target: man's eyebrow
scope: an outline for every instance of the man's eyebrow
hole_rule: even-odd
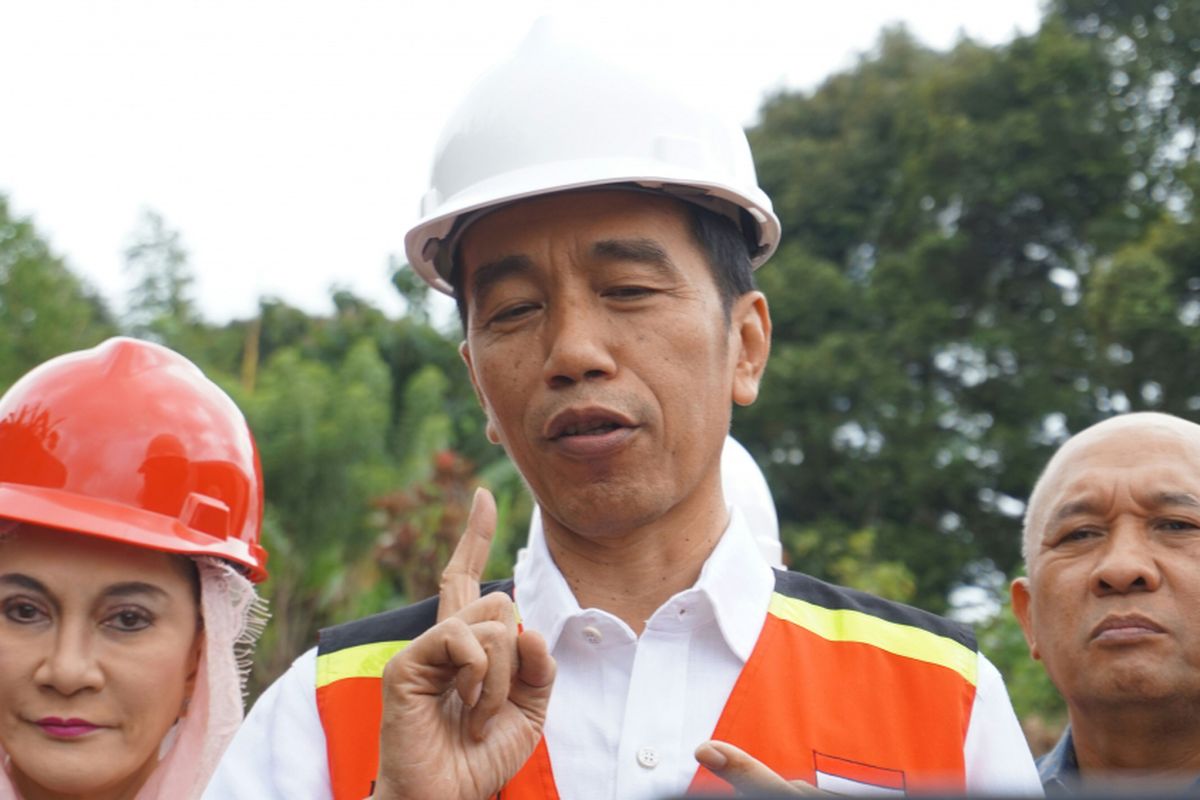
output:
[[[631,261],[649,266],[665,276],[674,276],[678,274],[677,268],[666,251],[657,241],[647,238],[638,238],[634,239],[609,239],[598,241],[592,245],[592,256],[601,260],[621,261]]]
[[[1200,508],[1200,500],[1193,494],[1186,492],[1168,492],[1160,492],[1154,497],[1152,502],[1155,507],[1169,506],[1181,506],[1193,508]]]
[[[1097,512],[1097,506],[1095,502],[1091,500],[1080,500],[1069,502],[1057,508],[1050,518],[1048,524],[1053,525],[1057,524],[1066,519],[1077,515],[1093,513]]]
[[[534,266],[532,261],[524,255],[509,255],[483,264],[475,271],[471,277],[470,297],[474,306],[478,307],[486,296],[493,286],[511,276],[526,273],[532,271]]]
[[[1151,501],[1151,505],[1157,508],[1161,507],[1178,506],[1200,509],[1200,498],[1188,492],[1176,492],[1168,491],[1155,494]],[[1067,503],[1056,509],[1048,522],[1051,526],[1073,516],[1098,512],[1096,504],[1090,500],[1080,500]]]

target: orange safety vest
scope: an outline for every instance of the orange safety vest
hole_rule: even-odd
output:
[[[833,585],[799,573],[776,571],[776,584],[763,628],[710,737],[737,745],[785,777],[842,793],[888,790],[900,794],[963,791],[964,785],[963,747],[974,701],[978,658],[974,637],[966,627],[920,610]],[[360,800],[370,794],[377,771],[382,669],[393,654],[435,623],[437,600],[432,598],[415,605],[322,631],[318,650],[316,695],[327,746],[334,800]],[[549,755],[544,738],[524,766],[500,792],[502,800],[558,798]],[[688,791],[728,793],[728,785],[701,766]],[[512,591],[512,580],[487,584],[484,591]]]

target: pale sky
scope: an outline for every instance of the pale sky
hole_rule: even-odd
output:
[[[619,49],[619,58],[702,91],[708,102],[750,125],[763,96],[782,87],[811,89],[875,44],[881,27],[903,20],[923,43],[949,48],[961,34],[991,44],[1037,29],[1038,0],[741,0],[737,3],[513,0],[499,2],[359,0],[0,0],[0,67],[5,91],[0,100],[0,188],[19,215],[30,217],[56,253],[121,311],[128,283],[122,253],[144,207],[158,211],[182,236],[196,280],[195,296],[207,320],[218,322],[254,314],[259,295],[274,295],[311,313],[328,313],[330,286],[343,285],[394,314],[401,306],[387,279],[387,256],[403,256],[403,235],[416,218],[440,128],[473,80],[516,48],[536,18],[550,11],[598,50]]]

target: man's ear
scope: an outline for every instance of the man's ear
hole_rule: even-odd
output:
[[[1019,577],[1014,579],[1010,587],[1011,604],[1013,612],[1023,631],[1032,658],[1040,661],[1040,653],[1038,649],[1033,629],[1032,620],[1031,597],[1029,581],[1028,577]]]
[[[732,352],[736,353],[733,378],[732,400],[739,405],[750,405],[757,399],[759,387],[769,354],[772,328],[766,297],[760,292],[752,291],[737,298],[731,311],[730,335]]]
[[[467,341],[463,340],[459,346],[459,353],[467,368],[469,377],[478,402],[486,417],[486,436],[492,444],[500,444],[501,440],[498,432],[498,428],[495,424],[492,412],[481,391],[473,365]]]

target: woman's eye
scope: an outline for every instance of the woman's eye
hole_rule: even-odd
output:
[[[40,621],[44,616],[41,609],[36,605],[32,603],[23,601],[14,601],[5,605],[5,614],[6,618],[19,624],[31,624]]]
[[[108,618],[104,623],[108,626],[122,632],[131,632],[141,630],[149,626],[153,621],[150,614],[142,610],[128,609],[119,611]]]

